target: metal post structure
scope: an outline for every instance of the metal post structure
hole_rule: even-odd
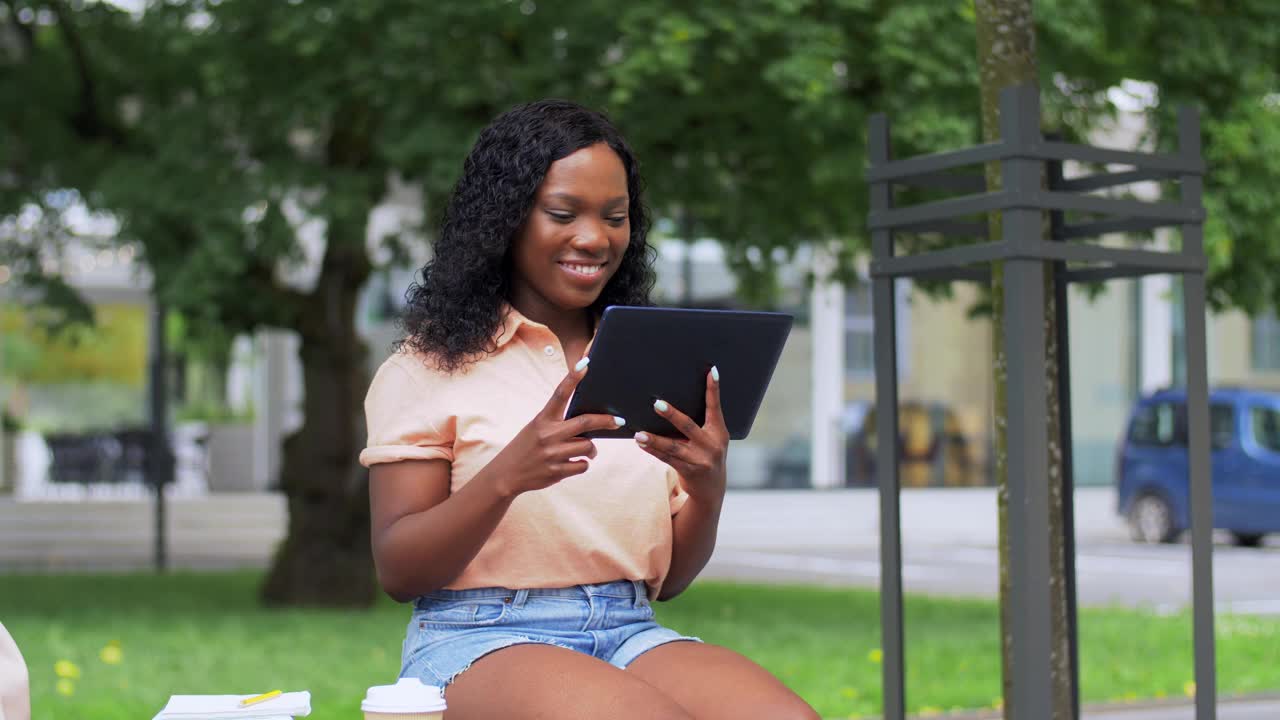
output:
[[[1002,331],[1006,362],[1008,515],[1009,557],[1011,637],[1010,664],[1023,677],[1012,685],[1011,713],[1012,717],[1052,718],[1051,668],[1051,608],[1049,586],[1051,562],[1048,483],[1032,480],[1048,477],[1047,408],[1043,389],[1046,370],[1044,307],[1045,303],[1044,262],[1035,258],[1033,247],[1041,242],[1041,210],[1029,204],[1004,210],[1002,243],[1017,254],[1004,262],[1004,326]],[[1019,147],[1039,141],[1039,116],[1036,95],[1021,93],[1001,97],[1001,138]],[[1040,187],[1041,163],[1032,158],[1010,157],[1002,163],[1002,186],[1009,191]]]
[[[1202,720],[1214,717],[1216,702],[1214,607],[1212,584],[1212,531],[1213,527],[1206,344],[1206,293],[1204,272],[1183,274],[1188,427],[1188,454],[1190,489],[1193,580],[1193,621],[1195,654],[1196,718]],[[1179,111],[1179,153],[1186,162],[1198,161],[1201,151],[1199,119],[1194,110],[1183,107]],[[1181,176],[1182,202],[1188,210],[1202,207],[1202,174],[1187,173]],[[1203,227],[1201,223],[1182,224],[1182,253],[1203,256]]]
[[[892,275],[873,276],[874,352],[876,399],[877,443],[875,465],[880,489],[880,565],[881,645],[882,649],[884,718],[901,720],[905,712],[904,656],[898,454],[896,441],[898,430],[895,281]],[[870,143],[869,150],[872,167],[889,163],[890,139],[887,119],[882,114],[871,118],[869,129]],[[873,213],[890,210],[892,197],[890,185],[885,183],[871,185],[870,209]],[[872,230],[873,254],[879,259],[893,256],[892,229]]]
[[[1199,121],[1194,109],[1180,110],[1177,154],[1139,153],[1067,143],[1041,135],[1038,87],[1024,84],[1001,92],[1001,140],[966,149],[891,161],[889,122],[883,114],[874,115],[869,122],[869,228],[872,234],[877,398],[877,472],[881,498],[881,592],[884,706],[885,720],[905,719],[899,482],[895,442],[898,432],[893,283],[899,277],[990,282],[990,262],[1003,262],[1005,317],[1001,331],[1008,362],[1008,471],[1013,690],[1008,718],[1049,718],[1058,710],[1051,688],[1051,617],[1048,584],[1050,563],[1047,408],[1044,390],[1046,340],[1043,309],[1048,292],[1057,298],[1057,355],[1062,378],[1059,417],[1064,462],[1062,483],[1072,681],[1069,715],[1079,717],[1073,514],[1066,284],[1171,273],[1184,275],[1186,325],[1196,696],[1196,720],[1216,718],[1212,586],[1212,492],[1208,446],[1208,400],[1205,353],[1205,270]],[[1182,248],[1173,252],[1109,247],[1074,240],[1179,225],[1183,235]],[[1150,180],[1176,181],[1182,190],[1179,202],[1150,202],[1085,194],[1098,190]],[[904,231],[977,238],[979,242],[897,257],[893,234]],[[893,186],[923,187],[970,193],[907,207],[892,206]],[[1060,164],[1066,160],[1099,166],[1122,165],[1133,169],[1063,179]],[[1003,188],[988,192],[980,172],[953,170],[999,161]],[[973,220],[992,212],[1003,213],[1002,238],[986,238],[986,222]],[[1041,238],[1044,213],[1050,213],[1051,240]],[[1046,288],[1045,262],[1053,263],[1053,287]]]
[[[1055,305],[1056,357],[1058,366],[1059,404],[1058,418],[1062,473],[1061,481],[1063,544],[1065,578],[1066,608],[1069,638],[1070,667],[1072,687],[1070,716],[1078,719],[1080,710],[1078,633],[1078,599],[1075,556],[1074,477],[1070,358],[1069,345],[1069,319],[1068,266],[1064,261],[1054,262],[1053,274]],[[1062,162],[1050,161],[1047,166],[1049,190],[1060,190],[1064,181]],[[1060,233],[1065,221],[1065,213],[1058,210],[1050,212],[1051,238],[1061,242]],[[1055,141],[1062,140],[1058,136],[1047,134],[1046,138]]]

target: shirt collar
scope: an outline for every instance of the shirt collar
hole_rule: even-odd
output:
[[[526,317],[516,309],[508,302],[504,302],[502,308],[502,320],[497,332],[494,337],[494,341],[496,348],[500,349],[510,342],[517,334],[521,326],[526,325],[537,328],[548,329],[545,325],[532,320]],[[596,314],[592,337],[587,344],[588,351],[594,341],[595,333],[599,326],[600,316]]]
[[[502,308],[502,320],[494,339],[495,346],[500,349],[510,342],[516,335],[521,326],[527,324],[539,327],[546,327],[527,318],[509,303],[504,302]]]

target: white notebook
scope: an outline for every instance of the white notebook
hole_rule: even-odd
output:
[[[310,714],[310,693],[306,691],[285,693],[249,706],[241,706],[240,701],[256,695],[252,694],[236,695],[173,695],[163,710],[155,716],[154,720],[285,720]]]

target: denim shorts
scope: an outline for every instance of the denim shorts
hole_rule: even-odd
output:
[[[618,581],[607,583],[548,589],[520,589],[490,588],[438,591],[417,598],[403,648],[400,677],[416,677],[427,684],[445,687],[480,657],[517,644],[546,644],[582,652],[623,669],[646,651],[673,641],[701,641],[697,638],[684,636],[655,622],[645,583],[638,581]]]

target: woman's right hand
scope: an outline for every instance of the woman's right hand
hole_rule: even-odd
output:
[[[494,484],[499,494],[505,497],[514,497],[522,493],[546,488],[568,477],[584,473],[589,467],[588,459],[596,457],[594,442],[580,435],[594,430],[615,429],[625,424],[625,419],[614,416],[598,414],[580,415],[567,420],[563,419],[564,412],[578,384],[587,372],[588,359],[584,358],[561,381],[545,406],[507,445],[485,468],[492,473]]]

